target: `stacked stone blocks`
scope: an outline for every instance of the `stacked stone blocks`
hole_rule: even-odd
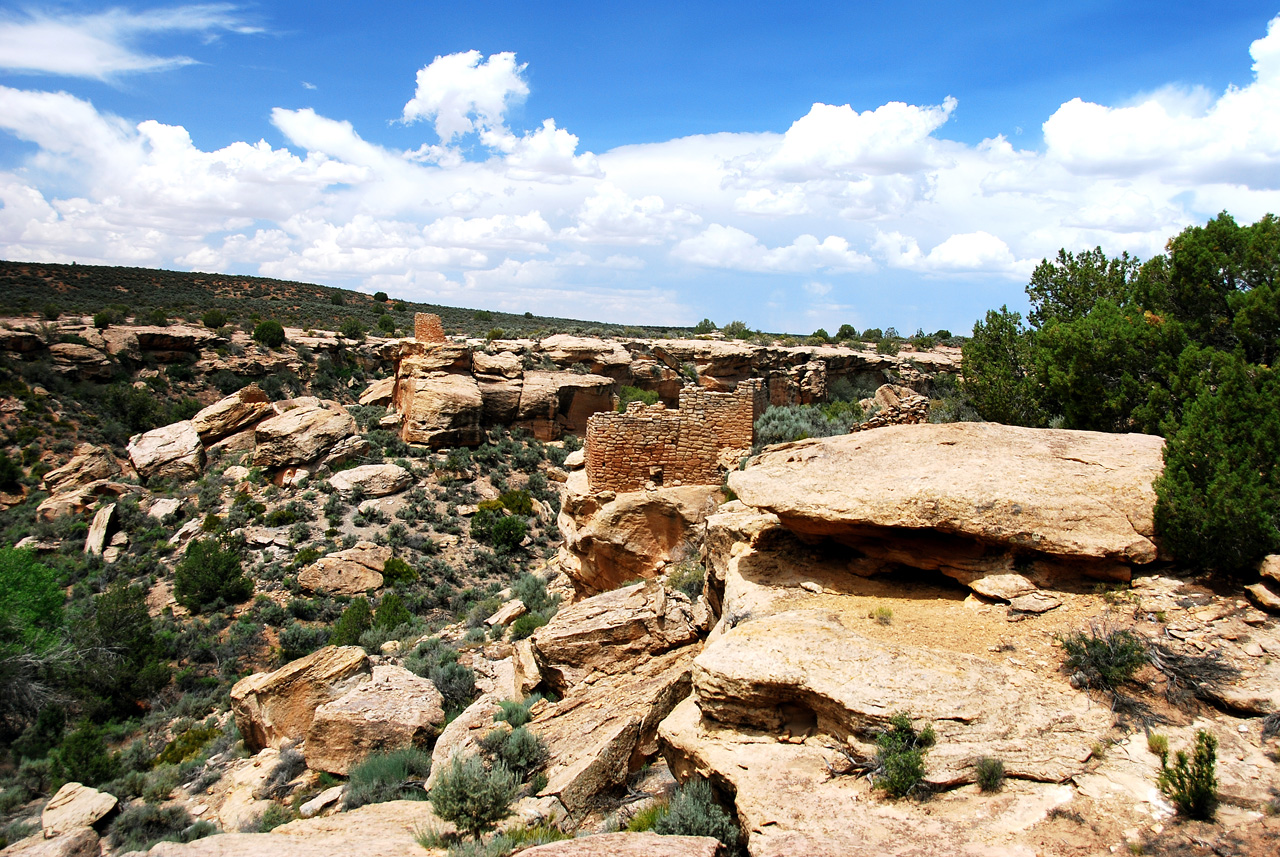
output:
[[[714,392],[688,385],[680,393],[678,410],[672,411],[660,404],[649,406],[633,401],[625,413],[599,412],[588,418],[586,440],[586,470],[591,490],[637,491],[649,484],[660,485],[687,484],[719,484],[723,475],[718,461],[724,449],[748,450],[754,439],[754,422],[767,405],[767,393],[762,379],[742,381],[731,393]]]
[[[422,342],[445,342],[446,340],[440,316],[430,313],[415,313],[415,340]]]

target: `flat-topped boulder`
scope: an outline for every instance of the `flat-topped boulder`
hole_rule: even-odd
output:
[[[87,443],[81,443],[76,446],[71,459],[64,465],[54,469],[45,474],[43,480],[45,486],[52,494],[64,492],[83,487],[95,481],[111,479],[121,473],[120,465],[108,449]]]
[[[92,827],[115,810],[118,800],[114,795],[88,787],[76,782],[69,782],[62,786],[41,812],[40,823],[45,836],[49,838],[81,828]]]
[[[983,559],[993,546],[1044,560],[1093,564],[1113,575],[1115,566],[1151,563],[1157,556],[1153,525],[1154,481],[1162,470],[1163,439],[1155,436],[1025,428],[982,423],[894,426],[855,434],[776,445],[750,461],[746,469],[729,474],[729,484],[744,504],[775,514],[787,529],[806,536],[828,536],[902,564],[913,565],[912,554],[932,554],[935,558],[921,567],[987,572],[1001,570]],[[954,563],[936,557],[939,552],[957,557]]]
[[[378,497],[398,492],[408,487],[413,481],[413,474],[404,468],[394,464],[383,463],[358,466],[337,472],[328,479],[329,484],[337,491],[348,493],[358,488],[367,496]]]
[[[298,583],[303,589],[314,592],[323,591],[332,594],[353,596],[383,586],[382,570],[392,555],[391,548],[368,542],[359,542],[353,547],[324,556],[306,567],[298,575]]]

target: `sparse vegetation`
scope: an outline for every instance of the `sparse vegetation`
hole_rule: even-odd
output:
[[[1216,768],[1217,739],[1210,733],[1200,729],[1195,736],[1195,745],[1191,757],[1184,750],[1176,753],[1173,765],[1169,765],[1167,747],[1161,755],[1161,769],[1158,779],[1159,788],[1174,804],[1182,814],[1194,819],[1209,820],[1214,817],[1218,803]]]
[[[482,834],[494,828],[498,823],[512,814],[511,806],[518,793],[517,777],[500,762],[487,769],[478,756],[472,756],[464,761],[455,756],[448,768],[440,773],[430,795],[433,811],[443,820],[452,822],[479,841]]]
[[[1005,779],[1005,773],[1003,761],[995,757],[985,756],[978,759],[975,765],[976,774],[978,786],[982,792],[990,793],[998,791],[1003,787]]]
[[[892,797],[901,798],[912,794],[922,789],[925,770],[925,754],[936,742],[936,736],[930,724],[917,732],[908,713],[900,712],[890,718],[888,727],[877,735],[875,741],[877,748],[876,767],[872,777],[874,784]]]
[[[1093,626],[1088,633],[1080,632],[1060,635],[1056,638],[1066,655],[1065,666],[1072,674],[1081,676],[1085,685],[1113,692],[1132,677],[1149,659],[1147,645],[1137,634],[1128,630],[1109,630]]]
[[[696,778],[685,783],[676,790],[664,812],[654,819],[652,826],[654,832],[664,835],[707,836],[717,839],[732,853],[738,850],[739,829],[730,816],[717,804],[709,782]]]

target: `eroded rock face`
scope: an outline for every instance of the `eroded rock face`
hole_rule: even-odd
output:
[[[695,642],[698,638],[692,605],[682,593],[668,593],[659,582],[653,581],[601,594],[560,609],[550,623],[537,630],[533,636],[533,651],[542,675],[547,684],[560,693],[595,675],[613,675],[633,672],[637,665],[657,655]]]
[[[551,440],[559,437],[565,431],[581,434],[585,432],[588,417],[595,412],[612,410],[615,381],[611,378],[599,375],[564,372],[529,371],[524,374],[517,415],[519,424],[529,429],[541,440]]]
[[[716,510],[721,494],[717,486],[665,487],[652,491],[594,494],[589,492],[585,471],[571,473],[558,524],[565,539],[562,565],[580,595],[589,595],[610,590],[636,579],[652,579],[663,573],[661,566],[698,556],[706,518]]]
[[[394,390],[395,382],[394,376],[372,382],[361,395],[358,401],[359,405],[386,405],[391,402]]]
[[[397,465],[385,463],[359,466],[338,472],[329,478],[329,484],[338,491],[349,492],[358,487],[363,491],[366,496],[377,497],[395,493],[408,487],[413,481],[413,475],[407,470]]]
[[[790,530],[802,535],[831,537],[883,562],[938,569],[952,575],[1006,573],[1019,570],[1038,583],[1067,575],[1127,579],[1129,567],[1155,561],[1152,482],[1163,469],[1161,437],[1013,427],[978,422],[935,425],[893,426],[852,435],[795,442],[771,448],[729,478],[729,484],[746,505],[773,513]]]
[[[298,584],[308,591],[323,591],[333,594],[353,596],[381,587],[383,583],[382,570],[392,555],[391,549],[368,542],[359,542],[354,547],[324,556],[302,570],[298,575]]]
[[[363,649],[353,646],[328,646],[269,673],[254,674],[238,681],[231,690],[231,707],[247,747],[254,751],[269,747],[279,748],[284,742],[298,740],[308,733],[317,708],[341,696],[357,684],[368,680],[369,662]]]
[[[45,839],[42,833],[37,833],[13,844],[3,851],[6,857],[98,857],[102,852],[102,844],[98,833],[91,828],[83,827],[50,839]]]
[[[55,343],[49,347],[54,370],[61,374],[76,378],[89,379],[109,379],[112,373],[111,361],[100,351],[89,346],[73,343]]]
[[[1111,724],[1110,712],[1066,686],[1046,686],[1033,674],[957,652],[942,652],[873,640],[848,630],[835,615],[809,610],[790,611],[743,622],[709,645],[693,664],[694,697],[703,717],[731,726],[777,734],[800,734],[807,729],[845,741],[851,738],[865,741],[887,725],[890,715],[901,710],[934,724],[939,740],[931,755],[927,780],[943,786],[975,781],[974,763],[980,755],[1002,758],[1008,776],[1059,783],[1078,771]]]
[[[107,543],[107,540],[116,524],[116,517],[117,504],[111,503],[98,510],[91,523],[84,548],[84,553],[102,556]]]
[[[121,473],[121,467],[109,450],[89,443],[81,443],[75,447],[72,457],[66,464],[45,474],[43,481],[46,488],[52,493],[60,493],[83,487],[95,481],[111,479]]]
[[[191,420],[204,443],[209,444],[247,428],[272,411],[268,396],[255,384],[251,384],[198,412]]]
[[[562,805],[571,813],[587,809],[598,793],[622,784],[630,773],[656,754],[657,726],[690,691],[690,666],[701,646],[694,644],[648,658],[627,672],[576,685],[560,701],[545,708],[535,718],[529,728],[546,742],[550,760],[547,771],[548,783],[539,795],[558,797]]]
[[[399,666],[380,665],[373,667],[371,680],[356,687],[342,696],[317,708],[306,738],[306,755],[308,768],[346,776],[352,767],[374,752],[384,752],[411,746],[424,746],[437,735],[444,721],[441,695],[432,683]]]
[[[318,401],[314,404],[304,404],[263,420],[254,428],[255,444],[253,463],[258,466],[275,467],[303,464],[314,460],[343,440],[355,434],[357,429],[355,421],[346,410],[336,403]]]
[[[483,401],[477,381],[469,375],[436,373],[430,376],[400,377],[397,383],[395,404],[398,412],[404,415],[400,436],[405,442],[428,444],[434,448],[478,445],[482,439],[481,417],[483,409]]]
[[[127,450],[134,467],[145,479],[154,477],[184,481],[199,478],[205,463],[205,450],[193,422],[186,420],[136,435],[129,440]]]

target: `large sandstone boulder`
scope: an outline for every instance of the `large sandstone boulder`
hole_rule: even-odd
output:
[[[632,360],[630,352],[618,342],[592,337],[581,337],[568,334],[556,334],[541,340],[538,350],[549,359],[561,367],[566,368],[579,364],[586,366],[592,373],[614,375],[621,369],[628,368]]]
[[[105,818],[116,808],[118,801],[116,796],[70,781],[62,786],[41,812],[40,824],[45,836],[49,838],[81,828],[92,827]]]
[[[204,443],[209,444],[240,431],[268,415],[272,411],[269,397],[255,384],[251,384],[196,413],[191,421]]]
[[[112,503],[104,506],[97,511],[90,525],[83,553],[101,556],[116,525],[117,517],[117,504]]]
[[[82,826],[65,834],[48,839],[40,832],[12,844],[1,852],[7,857],[99,857],[102,853],[102,844],[99,834],[92,828]]]
[[[579,435],[585,433],[587,420],[593,413],[613,410],[614,379],[599,375],[567,372],[528,371],[524,373],[517,416],[520,424],[529,428],[539,439],[550,440],[559,437],[565,430]]]
[[[390,403],[394,394],[395,380],[394,376],[373,381],[361,395],[358,401],[359,405],[386,405]]]
[[[328,646],[271,672],[254,674],[238,681],[231,690],[231,706],[237,725],[250,749],[256,751],[268,747],[279,748],[281,744],[303,738],[310,727],[317,708],[341,696],[358,684],[368,680],[369,662],[363,649],[353,646]]]
[[[129,440],[127,450],[134,467],[140,475],[146,478],[158,477],[164,479],[190,480],[200,477],[205,463],[205,451],[199,435],[192,421],[186,420],[136,435]]]
[[[131,330],[139,349],[166,354],[177,352],[195,352],[220,340],[220,336],[207,328],[175,324],[164,326],[136,326]]]
[[[81,514],[94,506],[104,496],[118,497],[128,494],[140,494],[145,496],[147,492],[139,486],[133,484],[106,480],[96,480],[85,485],[56,493],[42,501],[37,508],[37,519],[51,521],[69,514]]]
[[[258,423],[254,429],[255,443],[253,461],[255,465],[275,468],[307,463],[314,460],[343,440],[357,433],[356,422],[345,409],[335,402],[317,402],[294,407]]]
[[[379,665],[373,667],[371,680],[352,689],[342,696],[317,708],[306,739],[306,756],[309,769],[346,776],[351,768],[372,753],[388,751],[410,746],[425,746],[437,735],[444,721],[441,695],[433,683],[397,666]]]
[[[413,481],[413,475],[407,470],[395,464],[384,463],[359,466],[334,473],[327,482],[336,490],[347,493],[358,487],[363,491],[366,496],[377,497],[395,493],[408,487]]]
[[[64,465],[49,471],[43,478],[44,486],[52,493],[60,493],[80,488],[99,480],[108,480],[119,475],[121,471],[120,465],[108,449],[87,443],[81,443],[76,446],[71,459]]]
[[[534,654],[543,678],[550,687],[560,693],[594,676],[632,673],[641,663],[670,650],[689,645],[699,638],[691,604],[683,593],[668,593],[659,581],[651,581],[600,594],[560,609],[549,623],[536,631],[533,637]]]
[[[1163,440],[1158,437],[1015,427],[982,423],[894,426],[851,435],[802,441],[771,448],[729,476],[729,484],[744,504],[775,514],[786,528],[807,537],[829,536],[884,562],[939,569],[956,576],[1027,570],[1027,576],[1043,580],[1071,573],[1127,579],[1129,567],[1155,561],[1152,481],[1161,473]]]
[[[593,594],[613,589],[627,582],[660,576],[665,565],[698,556],[700,550],[705,520],[714,513],[722,496],[717,486],[689,486],[663,487],[654,491],[589,493],[585,470],[571,473],[558,524],[564,537],[562,565],[579,594]]]
[[[483,409],[483,401],[477,381],[470,375],[434,373],[428,376],[400,376],[397,381],[395,396],[395,407],[404,417],[400,435],[405,442],[427,444],[435,448],[455,446],[476,446],[482,441],[481,417]]]
[[[381,587],[383,583],[382,570],[392,555],[392,549],[369,542],[359,542],[354,547],[327,555],[306,567],[298,575],[298,583],[305,589],[312,592],[323,591],[331,594],[353,596]]]

